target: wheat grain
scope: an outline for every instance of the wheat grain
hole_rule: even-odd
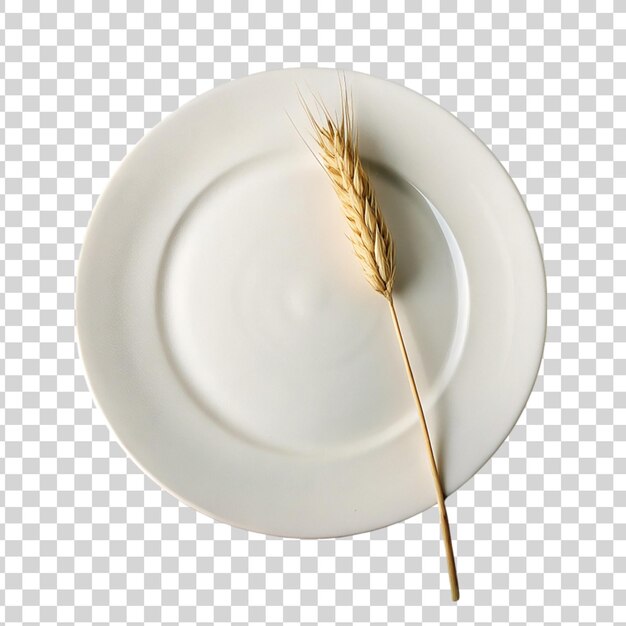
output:
[[[333,184],[349,226],[349,235],[354,251],[361,263],[367,279],[375,290],[390,299],[393,287],[396,267],[394,243],[379,206],[372,184],[359,156],[357,136],[354,132],[352,109],[347,99],[344,100],[340,119],[333,119],[328,112],[324,109],[324,122],[319,124],[307,108],[319,148],[321,161]]]

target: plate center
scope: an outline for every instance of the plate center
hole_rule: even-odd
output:
[[[310,155],[271,155],[237,166],[207,186],[187,209],[171,236],[162,261],[158,307],[163,339],[171,362],[182,384],[211,418],[258,444],[300,453],[316,452],[375,445],[405,430],[417,419],[406,381],[386,301],[369,286],[345,236],[346,225],[328,179]],[[382,168],[372,164],[369,168],[398,249],[397,302],[410,347],[420,346],[413,360],[426,405],[432,406],[449,380],[464,341],[463,326],[466,306],[455,243],[434,209],[418,191]]]

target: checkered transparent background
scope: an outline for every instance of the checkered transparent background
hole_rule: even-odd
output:
[[[1,259],[2,265],[2,401],[0,547],[0,622],[10,624],[372,623],[517,624],[609,624],[626,622],[626,391],[626,271],[626,3],[618,1],[468,1],[360,1],[245,1],[119,2],[5,0],[0,24],[2,169]],[[305,65],[347,67],[400,81],[440,103],[477,131],[510,171],[526,199],[543,245],[549,288],[549,326],[544,365],[525,413],[494,459],[449,502],[462,589],[459,606],[450,604],[436,510],[379,532],[333,541],[280,540],[240,531],[204,518],[166,494],[140,472],[113,440],[88,391],[74,341],[73,289],[76,263],[91,209],[119,161],[149,128],[195,95],[232,78],[272,68]]]

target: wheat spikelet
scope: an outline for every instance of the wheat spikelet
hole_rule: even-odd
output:
[[[367,279],[375,290],[389,299],[392,292],[396,268],[394,243],[390,232],[385,222],[368,175],[364,168],[358,152],[358,140],[353,128],[352,109],[347,99],[344,99],[340,119],[335,119],[324,109],[324,123],[318,123],[308,109],[309,117],[313,125],[322,163],[332,182],[350,229],[349,235],[354,251],[361,263]]]
[[[377,201],[372,184],[364,168],[358,152],[358,138],[354,128],[353,111],[345,83],[341,87],[342,105],[340,115],[333,117],[322,103],[317,102],[324,118],[319,123],[302,99],[303,104],[311,122],[319,149],[319,160],[332,182],[350,229],[349,237],[356,255],[360,261],[367,279],[375,290],[387,298],[411,389],[418,413],[426,446],[440,514],[440,522],[447,559],[452,599],[456,602],[459,598],[459,589],[453,548],[443,489],[420,397],[418,392],[395,307],[392,293],[396,268],[394,243]]]

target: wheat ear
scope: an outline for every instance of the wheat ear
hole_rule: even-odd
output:
[[[349,226],[349,235],[353,248],[372,287],[387,299],[389,306],[414,400],[417,408],[426,445],[440,514],[440,521],[446,554],[452,599],[456,602],[459,598],[459,591],[455,560],[443,490],[422,405],[413,374],[393,300],[393,289],[396,266],[394,243],[381,211],[371,182],[364,168],[358,152],[358,136],[354,129],[352,105],[346,88],[341,86],[342,105],[341,112],[336,118],[318,101],[323,121],[318,121],[304,102],[305,109],[313,127],[315,139],[318,145],[320,161],[331,180]]]

